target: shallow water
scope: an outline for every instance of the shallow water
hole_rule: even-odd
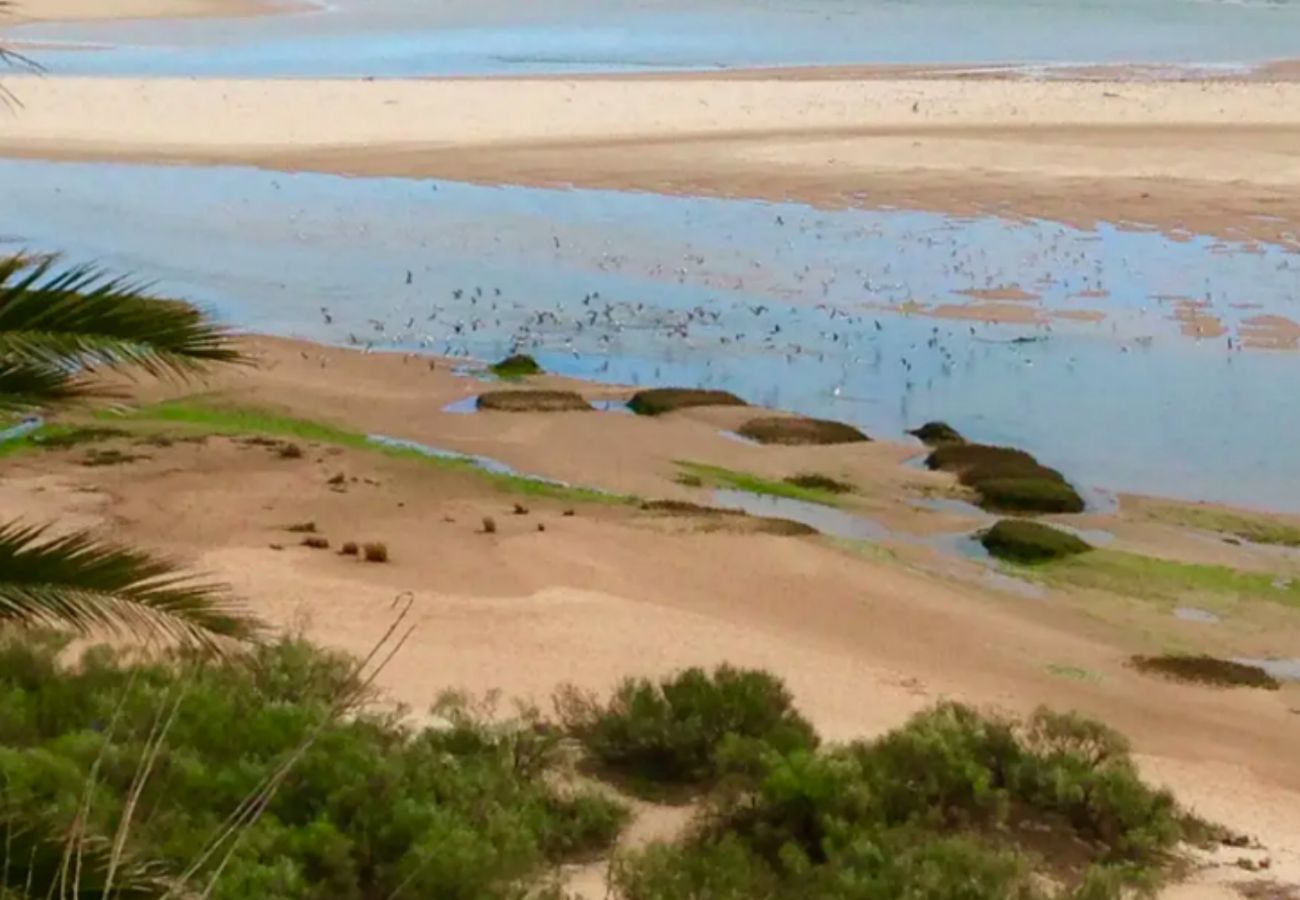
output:
[[[1210,611],[1194,607],[1179,606],[1174,609],[1173,615],[1180,620],[1207,624],[1215,624],[1221,621],[1221,617]]]
[[[182,168],[0,161],[0,231],[28,250],[60,250],[157,283],[160,290],[198,300],[240,327],[325,341],[493,360],[523,348],[554,372],[624,384],[684,384],[731,390],[756,403],[855,423],[876,436],[895,438],[929,418],[945,419],[975,439],[1022,445],[1091,489],[1099,487],[1300,510],[1300,454],[1293,453],[1300,416],[1300,354],[1228,350],[1225,340],[1198,342],[1182,336],[1161,296],[1207,297],[1230,328],[1260,312],[1300,317],[1300,255],[1277,247],[1230,248],[1206,238],[1174,240],[1160,234],[897,211],[822,211],[799,205],[608,192],[479,187],[424,180],[364,179],[226,168]],[[1057,320],[1049,326],[984,325],[902,313],[909,298],[946,306],[975,302],[961,291],[1011,284],[1036,292],[1047,310],[1095,308],[1107,316],[1102,324]]]
[[[34,25],[14,30],[14,37],[40,42],[66,42],[81,49],[76,52],[41,51],[43,61],[59,72],[258,76],[399,75],[606,71],[811,64],[1036,62],[1043,63],[1130,61],[1225,64],[1300,56],[1300,4],[1290,0],[1092,0],[1088,3],[1035,0],[697,0],[555,0],[525,5],[481,0],[334,0],[297,6],[309,10],[291,15],[222,20]]]
[[[712,492],[711,504],[720,508],[740,511],[756,517],[785,519],[809,526],[824,534],[847,540],[877,542],[894,536],[892,531],[874,520],[821,504],[730,489],[719,489]]]

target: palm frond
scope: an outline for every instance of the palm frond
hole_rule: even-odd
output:
[[[82,633],[95,629],[144,635],[157,635],[209,647],[220,646],[222,638],[239,639],[254,635],[260,627],[223,585],[204,582],[180,571],[173,563],[150,554],[104,542],[86,531],[51,537],[47,526],[12,523],[0,525],[0,623],[71,628]]]
[[[53,403],[60,403],[84,398],[113,396],[113,392],[104,386],[95,384],[74,372],[45,365],[12,362],[0,357],[0,413],[20,411]]]
[[[26,811],[7,809],[0,813],[0,851],[4,856],[0,870],[0,897],[46,898],[57,897],[75,900],[103,900],[106,885],[111,887],[111,895],[122,900],[160,900],[173,891],[174,881],[166,877],[160,866],[131,859],[118,860],[111,882],[108,881],[113,849],[109,841],[102,838],[77,834],[74,829],[58,828],[42,816]],[[78,842],[81,855],[81,865],[74,885],[67,870],[66,861],[69,842]]]
[[[211,363],[231,363],[245,360],[231,345],[231,333],[188,304],[152,297],[146,286],[110,277],[92,265],[57,269],[57,259],[48,257],[36,260],[21,254],[0,259],[0,361],[61,371],[75,372],[101,366],[112,368],[138,368],[154,376],[188,376]]]

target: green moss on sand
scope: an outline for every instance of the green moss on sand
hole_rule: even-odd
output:
[[[1143,511],[1147,517],[1157,521],[1219,533],[1255,543],[1292,547],[1300,547],[1300,526],[1265,514],[1251,514],[1219,509],[1207,506],[1191,506],[1168,504],[1150,504],[1143,507]]]
[[[756,494],[833,506],[840,502],[837,493],[820,488],[801,487],[786,480],[776,480],[753,474],[711,465],[680,461],[677,464],[685,474],[699,478],[702,483],[715,487],[738,490]]]
[[[1215,607],[1217,601],[1230,603],[1249,599],[1266,600],[1300,608],[1300,579],[1281,578],[1271,573],[1241,571],[1223,566],[1179,562],[1108,549],[1097,549],[1088,553],[1030,567],[1016,566],[1017,572],[1029,578],[1056,586],[1096,590],[1174,605],[1186,605],[1196,601],[1209,608]]]
[[[320,422],[293,417],[262,410],[216,406],[193,400],[167,402],[130,411],[103,411],[100,417],[122,424],[132,424],[149,428],[164,426],[190,433],[227,436],[254,435],[288,438],[361,450],[444,469],[473,473],[504,491],[536,497],[581,502],[625,504],[636,498],[575,486],[564,485],[525,476],[485,471],[469,460],[434,456],[413,447],[389,445],[371,440],[367,435]]]

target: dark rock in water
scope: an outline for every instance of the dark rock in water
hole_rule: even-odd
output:
[[[628,407],[638,415],[655,416],[681,409],[708,406],[746,406],[746,402],[730,392],[715,390],[680,388],[657,388],[637,392],[628,403]]]
[[[543,368],[532,357],[525,354],[515,354],[504,359],[490,367],[490,371],[499,377],[506,378],[514,378],[540,374],[544,372]]]
[[[1079,513],[1085,508],[1084,500],[1059,471],[1040,464],[1031,454],[1018,449],[987,445],[962,443],[941,445],[926,458],[928,468],[955,473],[961,484],[976,490],[983,508],[1001,511],[1047,513]]]
[[[867,442],[871,439],[855,427],[835,421],[801,417],[772,416],[752,419],[736,430],[739,435],[762,444],[795,445],[825,445]]]
[[[1260,667],[1204,655],[1167,654],[1160,656],[1136,656],[1132,658],[1132,665],[1142,672],[1159,675],[1177,680],[1193,682],[1218,687],[1245,687],[1278,690],[1281,686],[1279,681]]]
[[[939,421],[932,421],[908,432],[928,446],[937,447],[949,444],[965,444],[965,439],[958,431],[946,423]]]
[[[569,391],[547,390],[504,390],[488,392],[479,396],[476,402],[478,410],[510,412],[542,412],[591,411],[592,407],[577,393]]]
[[[1077,536],[1041,523],[1017,519],[1007,519],[998,522],[980,535],[980,543],[996,558],[1024,564],[1037,564],[1065,558],[1087,552],[1094,548]]]

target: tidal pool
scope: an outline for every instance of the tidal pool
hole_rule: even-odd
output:
[[[1116,489],[1300,511],[1298,353],[1239,349],[1245,320],[1264,314],[1300,319],[1300,256],[1290,249],[1102,227],[1090,232],[1052,223],[899,211],[821,210],[799,205],[599,191],[483,187],[417,179],[367,179],[253,170],[0,161],[0,228],[9,249],[56,251],[155,283],[159,291],[196,300],[239,327],[345,345],[493,360],[522,348],[559,373],[628,385],[681,384],[733,390],[752,402],[855,423],[877,437],[896,438],[926,419],[943,418],[974,439],[1021,445],[1101,497]],[[1034,297],[1004,302],[1033,309],[1037,322],[996,325],[933,315],[1020,293]],[[1190,297],[1219,318],[1228,333],[1212,340],[1187,337],[1172,305]],[[1058,317],[1080,309],[1099,314],[1100,322]]]

